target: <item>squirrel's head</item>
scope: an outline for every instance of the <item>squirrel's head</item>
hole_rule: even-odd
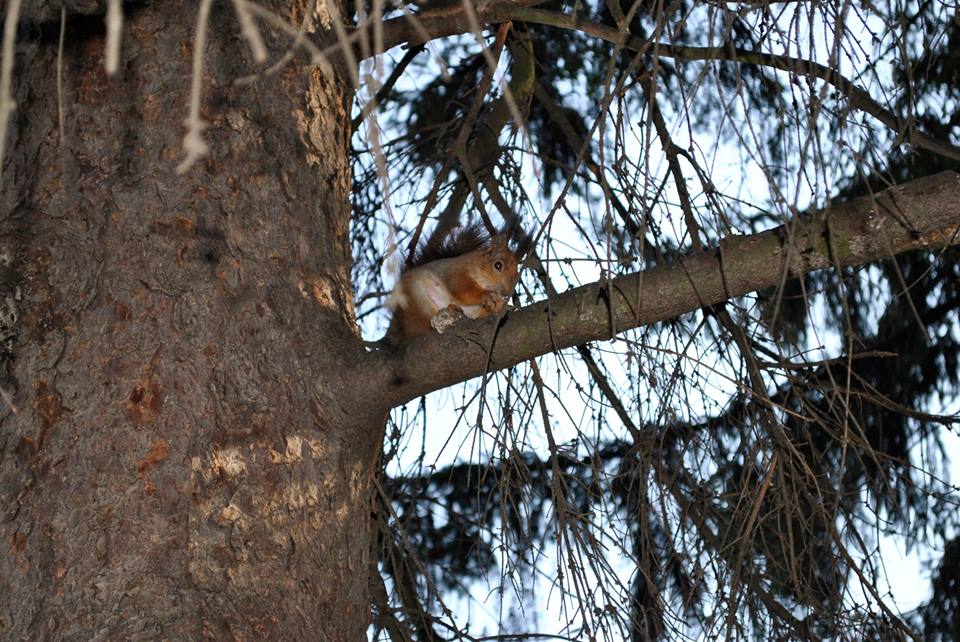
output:
[[[490,244],[478,251],[482,260],[478,263],[479,274],[475,275],[482,286],[496,291],[505,296],[512,294],[515,287],[518,275],[518,259],[515,253],[509,247],[509,236],[505,234],[498,234],[492,238]]]

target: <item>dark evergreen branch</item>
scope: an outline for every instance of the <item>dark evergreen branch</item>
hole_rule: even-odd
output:
[[[501,1],[481,2],[475,9],[476,18],[483,25],[514,20],[577,31],[609,42],[620,48],[656,56],[686,60],[723,61],[764,66],[818,79],[830,84],[847,97],[851,106],[872,116],[913,146],[931,151],[945,157],[960,160],[960,149],[916,130],[910,120],[901,118],[874,100],[869,93],[831,67],[805,59],[728,47],[702,47],[674,45],[647,40],[610,26],[584,19],[578,16],[534,8],[541,0],[524,0],[519,2]],[[432,39],[473,32],[473,23],[463,5],[454,4],[442,10],[425,12],[414,17],[406,16],[385,21],[382,25],[384,51],[401,44],[416,45]],[[364,55],[358,51],[358,59]]]

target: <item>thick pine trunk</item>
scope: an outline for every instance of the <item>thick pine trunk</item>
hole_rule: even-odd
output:
[[[205,53],[202,112],[211,153],[183,176],[176,176],[187,109],[197,2],[155,2],[127,10],[119,77],[105,77],[103,16],[68,19],[63,70],[64,141],[59,138],[56,73],[58,23],[20,29],[14,91],[17,107],[8,137],[0,218],[1,303],[15,308],[14,339],[4,344],[0,384],[11,397],[0,406],[0,639],[362,639],[369,619],[368,473],[375,422],[357,418],[341,373],[360,347],[353,320],[349,274],[349,90],[346,84],[295,61],[278,74],[241,89],[231,83],[253,69],[230,2],[214,3]],[[303,13],[279,6],[279,15],[299,25]]]

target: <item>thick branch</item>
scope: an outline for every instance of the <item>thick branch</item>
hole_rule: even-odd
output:
[[[410,46],[423,44],[429,40],[472,32],[478,23],[483,30],[487,25],[506,22],[512,19],[509,14],[514,11],[540,4],[547,0],[496,0],[475,3],[476,23],[472,20],[463,3],[455,2],[441,8],[428,10],[383,21],[380,30],[382,34],[382,51],[369,52],[368,56],[377,55],[403,43]],[[374,25],[369,23],[359,27],[355,32],[365,28],[372,32]],[[358,60],[363,58],[365,54],[358,49],[355,53]]]
[[[953,172],[944,172],[845,203],[763,233],[725,238],[718,247],[655,268],[576,288],[497,318],[460,322],[443,335],[430,334],[410,341],[394,351],[383,350],[367,354],[356,364],[357,387],[369,391],[370,409],[386,409],[426,393],[560,349],[610,337],[611,320],[618,332],[662,321],[779,283],[784,268],[796,275],[827,267],[861,265],[914,249],[937,248],[960,243],[960,176]]]

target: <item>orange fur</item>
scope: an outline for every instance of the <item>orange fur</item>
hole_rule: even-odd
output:
[[[432,319],[440,312],[449,308],[459,309],[466,317],[479,318],[500,312],[506,307],[506,298],[512,294],[517,281],[518,269],[518,257],[509,249],[507,237],[502,234],[484,242],[482,246],[455,256],[449,256],[424,263],[404,273],[391,296],[390,304],[395,310],[387,338],[393,344],[430,332]]]

